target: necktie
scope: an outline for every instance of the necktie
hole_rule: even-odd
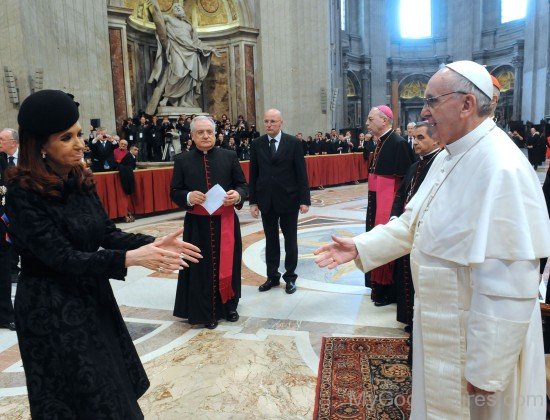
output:
[[[15,160],[14,156],[9,156],[8,159],[8,166],[10,167],[15,166],[14,158]]]
[[[270,140],[270,145],[271,155],[273,156],[275,155],[277,150],[275,145],[276,143],[276,139],[272,138]]]

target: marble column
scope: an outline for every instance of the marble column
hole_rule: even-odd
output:
[[[349,61],[345,55],[342,64],[342,79],[343,85],[341,89],[342,95],[342,101],[343,121],[343,125],[339,128],[348,128],[350,124],[348,123],[349,119],[349,113],[348,104],[347,91],[348,75]]]
[[[362,89],[361,108],[362,118],[361,125],[363,128],[366,121],[371,108],[371,104],[370,100],[371,96],[371,72],[367,69],[363,69],[361,72],[361,77]]]
[[[513,101],[512,120],[517,121],[521,120],[521,115],[522,111],[521,107],[522,103],[522,96],[523,74],[523,56],[515,55],[512,60],[512,64],[514,67],[514,84]]]
[[[399,127],[399,117],[400,113],[399,104],[399,85],[398,74],[392,72],[391,89],[391,107],[394,114],[394,118],[393,127]]]

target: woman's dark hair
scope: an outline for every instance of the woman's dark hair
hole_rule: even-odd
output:
[[[55,174],[47,162],[47,159],[43,159],[41,155],[41,150],[43,146],[48,140],[49,135],[35,135],[28,132],[20,126],[19,131],[19,142],[18,165],[10,168],[6,172],[6,177],[9,185],[18,185],[23,189],[35,191],[43,197],[56,199],[62,197],[63,186],[64,182],[59,176]],[[74,167],[69,174],[69,178],[72,182],[75,190],[83,194],[89,194],[95,190],[95,185],[92,172],[82,164]]]

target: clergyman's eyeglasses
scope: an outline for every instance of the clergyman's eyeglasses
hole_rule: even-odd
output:
[[[451,92],[432,97],[429,97],[423,98],[424,106],[426,106],[430,108],[434,108],[437,105],[439,98],[449,95],[456,94],[468,94],[467,92],[461,91],[455,91]]]

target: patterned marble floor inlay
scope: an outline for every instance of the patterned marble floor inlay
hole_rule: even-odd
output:
[[[323,190],[312,192],[312,206],[323,207],[340,203],[366,199],[368,191],[368,183],[361,183],[356,185],[339,187],[328,187]]]
[[[243,241],[242,294],[239,306],[240,320],[234,324],[222,320],[216,330],[209,331],[172,316],[176,286],[177,273],[158,273],[142,267],[131,267],[125,282],[111,280],[111,284],[134,343],[151,381],[151,387],[139,401],[146,419],[308,419],[312,418],[319,354],[323,337],[337,336],[404,337],[402,325],[395,320],[395,305],[378,308],[373,305],[361,274],[351,262],[333,270],[321,270],[315,265],[313,251],[320,245],[330,240],[332,234],[348,237],[363,233],[367,188],[366,184],[312,191],[312,205],[309,212],[299,218],[299,254],[297,292],[288,296],[282,286],[261,294],[257,286],[265,281],[265,240],[261,220],[250,217],[247,204],[239,213]],[[0,329],[0,419],[30,419],[25,381],[15,333]],[[119,225],[123,230],[161,236],[181,228],[184,216],[181,212],[140,219],[134,223]],[[284,266],[284,244],[281,236],[281,270]],[[353,200],[353,208],[345,208]]]

